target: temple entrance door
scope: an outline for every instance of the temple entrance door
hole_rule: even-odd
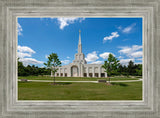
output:
[[[78,77],[78,67],[76,66],[72,66],[71,69],[71,73],[72,77]]]

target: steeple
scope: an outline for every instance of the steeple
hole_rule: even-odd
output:
[[[82,49],[81,38],[81,30],[79,30],[79,40],[78,49],[78,53],[82,53]]]
[[[79,46],[81,43],[81,30],[79,30]]]
[[[73,63],[83,64],[87,64],[86,59],[85,61],[85,56],[82,52],[82,48],[81,39],[81,30],[79,30],[79,38],[78,49],[78,53],[75,54],[75,61],[74,59]]]

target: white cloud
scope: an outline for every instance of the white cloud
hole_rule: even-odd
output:
[[[72,24],[76,21],[82,22],[84,19],[85,18],[77,18],[75,17],[67,18],[61,17],[63,18],[57,18],[58,22],[60,26],[60,29],[63,30],[64,28],[65,27],[69,25],[70,24]]]
[[[117,57],[120,59],[121,59],[125,58],[122,56]]]
[[[64,64],[69,64],[70,60],[62,60],[61,62]]]
[[[68,56],[65,58],[70,59],[70,57]]]
[[[142,62],[135,62],[137,63],[133,63],[136,64],[142,64]]]
[[[119,36],[118,32],[112,32],[110,36],[108,36],[104,37],[103,41],[112,40],[114,38],[120,37]]]
[[[88,62],[93,62],[97,60],[98,59],[100,58],[97,56],[97,52],[95,51],[91,52],[93,53],[88,53],[86,58],[84,59]]]
[[[142,49],[142,46],[140,45],[133,45],[132,47],[134,51],[141,49]]]
[[[20,59],[18,60],[21,61],[24,65],[25,66],[32,64],[42,64],[43,62],[44,61],[39,61],[33,58],[32,57],[31,59],[33,53],[36,53],[34,50],[29,47],[25,46],[22,46],[18,45],[17,52],[18,50],[17,54]],[[28,58],[29,56],[30,58]]]
[[[108,59],[108,57],[110,53],[111,52],[105,52],[99,55],[99,56],[104,59]],[[115,56],[115,55],[111,53],[111,54]]]
[[[130,47],[127,46],[121,47],[120,46],[121,50],[117,51],[121,54],[125,54],[126,56],[135,58],[138,57],[142,57],[142,53],[143,55],[142,51],[139,51],[143,48],[142,47],[141,45],[134,45]]]
[[[18,51],[17,54],[19,58],[30,57],[31,57],[34,52],[35,54],[35,51],[31,49],[31,48],[26,46],[22,46],[18,45],[17,50]]]
[[[26,52],[31,53],[35,53],[35,51],[31,49],[32,48],[25,46],[21,46],[19,44],[17,50],[20,52]]]
[[[138,58],[135,60],[142,61],[142,58]]]
[[[121,47],[121,50],[117,51],[120,53],[127,54],[128,55],[131,51],[132,53],[132,48],[128,47]]]
[[[103,61],[96,61],[94,62],[90,63],[92,64],[103,64],[105,62]]]
[[[133,61],[134,63],[134,59],[121,59],[120,62],[122,65],[128,65],[129,61]]]
[[[137,23],[134,23],[129,26],[125,27],[122,31],[124,33],[130,33],[136,24]]]
[[[121,58],[120,63],[124,65],[128,65],[128,63],[131,59],[134,63],[135,60],[138,61],[142,61],[142,58],[141,57],[143,56],[142,47],[141,45],[133,45],[129,47],[128,46],[120,47],[122,49],[118,51],[120,52],[118,53],[123,54],[129,58],[130,59],[122,59]],[[142,62],[138,62],[140,63]]]
[[[22,31],[23,31],[22,27],[18,22],[17,24],[17,29],[18,35],[22,35]]]
[[[142,57],[143,53],[142,51],[139,51],[131,53],[131,56],[137,58],[138,57]]]
[[[24,65],[25,66],[29,65],[30,64],[43,64],[43,61],[39,61],[33,58],[20,58],[19,61],[21,61]]]
[[[33,56],[31,55],[33,54],[29,53],[18,52],[17,54],[19,58],[29,57]]]

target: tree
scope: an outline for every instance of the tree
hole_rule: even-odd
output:
[[[29,75],[26,71],[26,69],[22,62],[19,61],[19,57],[18,60],[18,76],[28,76]]]
[[[106,70],[104,71],[108,73],[107,74],[109,78],[109,84],[110,82],[110,76],[114,74],[115,73],[117,73],[119,65],[120,65],[119,60],[111,54],[109,54],[108,61],[107,59],[104,63],[104,65],[102,65],[102,69],[103,68]]]
[[[135,71],[136,71],[135,75],[138,76],[142,76],[142,64],[135,65],[136,67]]]
[[[135,71],[135,66],[133,61],[131,60],[130,59],[128,66],[128,71],[129,75],[134,75]]]
[[[19,61],[19,58],[18,60],[18,76],[22,76],[24,73],[24,68],[23,63]]]
[[[128,77],[129,76],[128,69],[128,68],[125,64],[123,67],[123,75],[127,76]]]
[[[123,67],[120,63],[118,70],[119,73],[118,73],[120,76],[123,72]]]
[[[53,72],[54,77],[54,81],[53,79],[55,85],[55,74],[57,71],[58,70],[57,67],[61,65],[61,61],[58,59],[58,55],[56,53],[52,53],[48,56],[48,60],[46,64],[45,62],[44,65],[45,65],[52,70],[50,71]]]

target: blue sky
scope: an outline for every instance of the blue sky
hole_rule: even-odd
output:
[[[120,60],[120,64],[126,65],[131,60],[137,64],[142,63],[142,18],[77,18],[75,17],[67,18],[18,18],[17,28],[18,40],[18,46],[17,50],[18,52],[18,56],[25,66],[29,64],[30,65],[35,65],[41,67],[45,66],[42,64],[47,61],[47,56],[53,52],[58,54],[59,58],[62,62],[62,66],[72,62],[74,59],[74,54],[77,53],[79,34],[79,28],[81,31],[82,47],[82,51],[85,55],[87,63],[103,64],[105,59],[106,61],[109,53],[111,53]]]

